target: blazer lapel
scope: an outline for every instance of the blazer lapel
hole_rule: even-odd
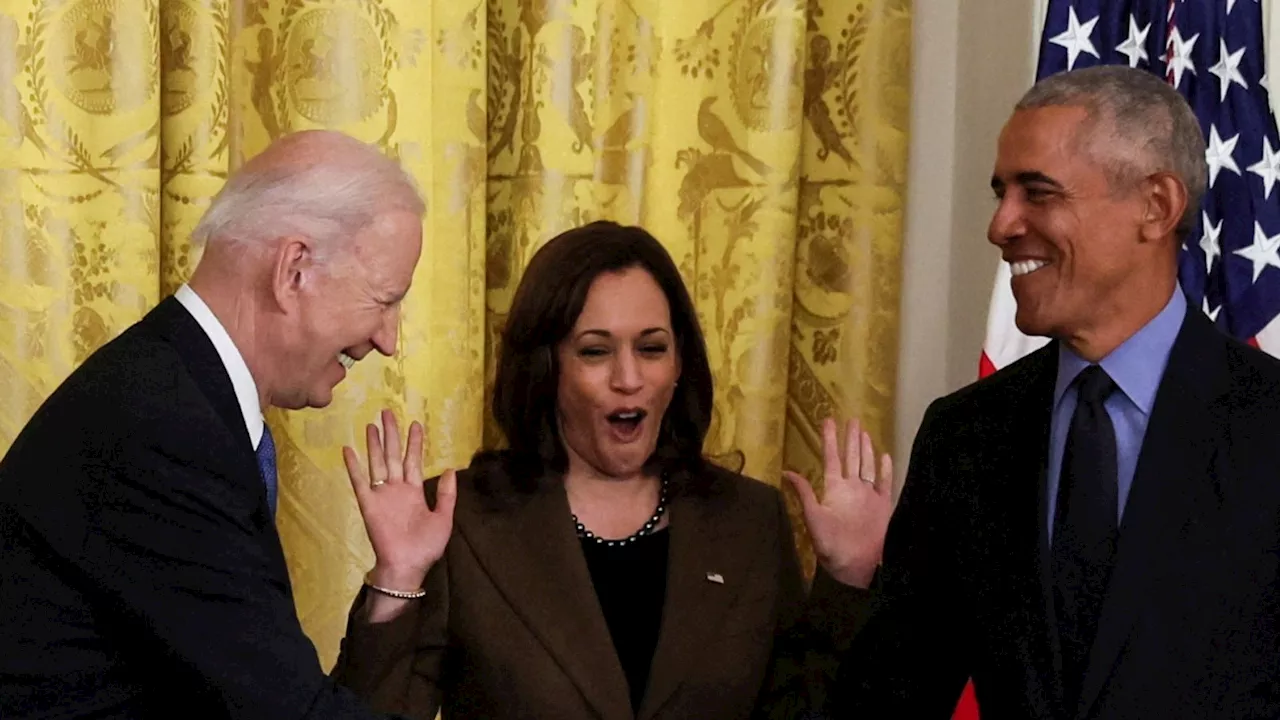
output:
[[[169,296],[154,308],[144,321],[158,335],[171,342],[189,369],[192,379],[209,401],[224,423],[241,443],[245,462],[252,467],[256,476],[257,466],[251,442],[230,377],[212,342],[197,322],[175,297]]]
[[[702,658],[701,650],[721,627],[719,620],[743,590],[750,561],[758,555],[759,534],[733,524],[727,506],[732,498],[721,494],[702,496],[683,494],[674,498],[670,507],[670,543],[667,588],[660,631],[647,688],[637,716],[638,720],[648,720],[656,715]],[[716,574],[720,581],[709,579]]]
[[[1213,469],[1217,450],[1211,429],[1221,421],[1215,418],[1216,398],[1225,391],[1228,372],[1222,352],[1225,340],[1211,324],[1198,313],[1189,309],[1156,395],[1121,525],[1116,563],[1100,617],[1098,633],[1083,681],[1081,701],[1077,716],[1083,718],[1098,697],[1156,577],[1165,571],[1182,530],[1198,510],[1217,505],[1218,490]]]
[[[1057,367],[1057,343],[1050,343],[1033,357],[1026,381],[1026,390],[1009,416],[1012,423],[1008,435],[1012,440],[1009,456],[1014,459],[1011,471],[1012,517],[1026,529],[1013,538],[1016,548],[1026,548],[1028,562],[1028,580],[1034,584],[1034,591],[1027,595],[1033,607],[1024,608],[1028,622],[1025,650],[1029,656],[1027,686],[1043,688],[1044,715],[1048,715],[1062,704],[1062,687],[1059,681],[1061,664],[1059,640],[1056,628],[1049,549],[1047,460]],[[1028,508],[1034,508],[1035,517],[1026,517]]]
[[[238,451],[233,459],[239,471],[235,479],[245,483],[248,489],[259,496],[258,519],[262,527],[271,529],[269,534],[275,535],[275,524],[267,503],[266,493],[254,450],[231,379],[213,343],[195,319],[175,297],[169,296],[156,306],[143,321],[150,331],[171,343],[188,369],[191,378],[235,439]],[[278,557],[281,570],[284,566],[282,551]],[[273,541],[278,546],[278,538]]]
[[[465,536],[477,559],[517,615],[552,656],[602,719],[628,720],[633,716],[627,684],[573,527],[567,499],[561,484],[545,478],[537,490],[509,507],[494,509],[464,506],[465,493],[459,496],[457,529]]]

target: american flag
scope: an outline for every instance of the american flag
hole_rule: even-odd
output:
[[[1180,259],[1179,280],[1191,306],[1201,308],[1224,332],[1280,357],[1280,138],[1271,108],[1264,53],[1263,9],[1259,0],[1049,0],[1040,46],[1037,80],[1059,72],[1103,64],[1129,64],[1163,77],[1185,97],[1199,119],[1206,142],[1210,184],[1202,204],[1198,224],[1185,241]],[[1014,305],[1008,266],[1001,262],[993,293],[979,375],[986,376],[1046,344],[1048,339],[1024,336],[1014,325]],[[970,684],[956,709],[955,720],[978,718],[978,710]]]
[[[1200,121],[1206,142],[1210,186],[1203,201],[1197,226],[1185,241],[1180,261],[1180,282],[1192,306],[1199,308],[1227,333],[1280,357],[1280,173],[1280,136],[1271,110],[1264,52],[1263,9],[1259,0],[1049,0],[1040,48],[1037,79],[1059,72],[1102,64],[1127,64],[1162,76],[1186,98]],[[980,374],[984,376],[1043,345],[1046,339],[1025,337],[1013,325],[1013,304],[1007,267],[1002,265],[993,293]]]

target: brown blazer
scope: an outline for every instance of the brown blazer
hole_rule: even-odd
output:
[[[502,504],[486,489],[507,483],[474,468],[459,474],[454,531],[444,557],[426,578],[427,596],[394,621],[373,626],[356,618],[366,590],[356,599],[334,676],[380,709],[427,720],[443,709],[443,718],[598,718],[602,720],[711,719],[750,718],[771,668],[775,637],[802,616],[806,592],[782,495],[772,486],[713,467],[705,491],[679,493],[671,500],[667,593],[651,673],[638,716],[633,714],[626,677],[614,650],[570,516],[566,494],[559,479],[540,480],[537,489]],[[860,591],[843,587],[844,601],[860,603]],[[709,581],[708,574],[719,574],[724,583]]]

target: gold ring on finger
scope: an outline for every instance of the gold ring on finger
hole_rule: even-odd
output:
[[[385,480],[378,479],[371,482],[371,487],[375,487],[386,484]]]

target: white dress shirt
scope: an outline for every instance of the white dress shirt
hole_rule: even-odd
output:
[[[188,285],[184,284],[175,292],[175,299],[186,308],[212,342],[230,378],[255,452],[263,435],[264,423],[255,382],[242,356],[223,326],[206,304]]]

